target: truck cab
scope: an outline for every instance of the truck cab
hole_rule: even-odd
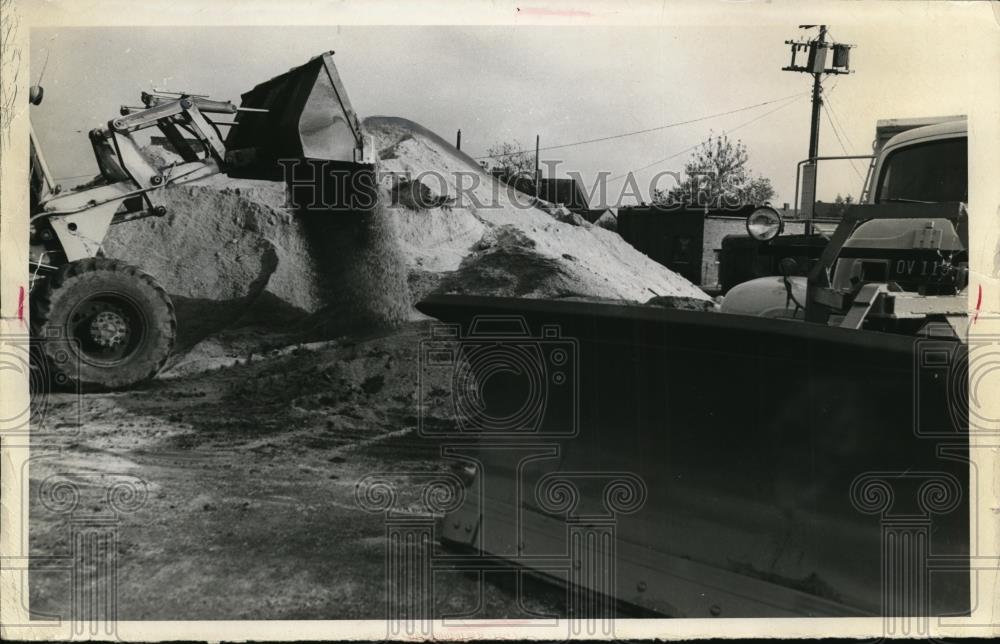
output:
[[[726,296],[720,309],[725,313],[821,321],[883,331],[913,333],[931,318],[953,318],[965,313],[964,293],[967,283],[967,219],[964,206],[968,199],[967,124],[964,118],[904,130],[888,139],[873,158],[861,204],[849,208],[832,239],[819,261],[802,278],[787,268],[783,275],[759,278],[734,287]],[[748,217],[748,233],[766,243],[779,234],[783,225],[777,212],[760,209]],[[856,302],[865,307],[860,319],[850,313]]]
[[[943,270],[945,260],[967,263],[965,248],[951,222],[939,219],[905,221],[890,219],[881,219],[862,223],[844,245],[843,259],[838,261],[833,282],[835,288],[848,288],[859,282],[893,282],[905,290],[932,294],[936,291],[947,292],[954,290],[956,271]],[[967,125],[964,119],[904,131],[890,139],[876,158],[867,193],[868,204],[968,202]],[[891,251],[881,258],[852,259],[846,256],[860,253],[861,249]]]

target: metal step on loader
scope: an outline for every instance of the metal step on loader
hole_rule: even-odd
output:
[[[281,160],[339,163],[347,173],[370,170],[374,158],[333,63],[332,52],[327,52],[243,94],[241,106],[186,92],[142,92],[142,107],[122,106],[121,115],[89,133],[100,176],[79,187],[64,191],[54,181],[33,129],[31,133],[30,300],[32,333],[45,366],[53,371],[47,380],[84,388],[124,388],[152,378],[166,362],[174,343],[176,322],[170,298],[154,277],[104,254],[101,247],[109,226],[167,213],[165,196],[172,187],[222,172],[245,177],[281,179]],[[181,159],[163,163],[143,149],[142,138],[157,131]],[[29,99],[34,106],[42,103],[43,89],[35,86]]]

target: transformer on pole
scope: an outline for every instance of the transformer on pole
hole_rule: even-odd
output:
[[[800,25],[800,29],[810,29],[818,27],[819,33],[815,39],[785,42],[791,46],[791,62],[782,70],[806,73],[813,75],[812,103],[809,154],[810,163],[803,168],[803,185],[801,210],[805,218],[805,234],[812,234],[813,204],[815,200],[816,182],[816,159],[818,151],[820,111],[822,106],[822,79],[827,74],[848,74],[853,72],[849,67],[850,50],[854,45],[827,42],[827,25]],[[827,67],[828,55],[832,51],[831,67]],[[800,62],[799,54],[805,54],[805,63]]]

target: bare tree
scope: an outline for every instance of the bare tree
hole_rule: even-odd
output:
[[[494,144],[487,149],[488,158],[486,162],[486,167],[491,172],[496,171],[504,181],[509,181],[519,176],[532,178],[535,165],[534,155],[525,150],[519,142],[515,141],[511,142],[502,141]]]

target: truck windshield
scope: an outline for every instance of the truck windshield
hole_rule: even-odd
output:
[[[967,201],[967,137],[934,141],[903,148],[890,154],[883,166],[881,174],[877,201],[911,201],[928,202]]]

